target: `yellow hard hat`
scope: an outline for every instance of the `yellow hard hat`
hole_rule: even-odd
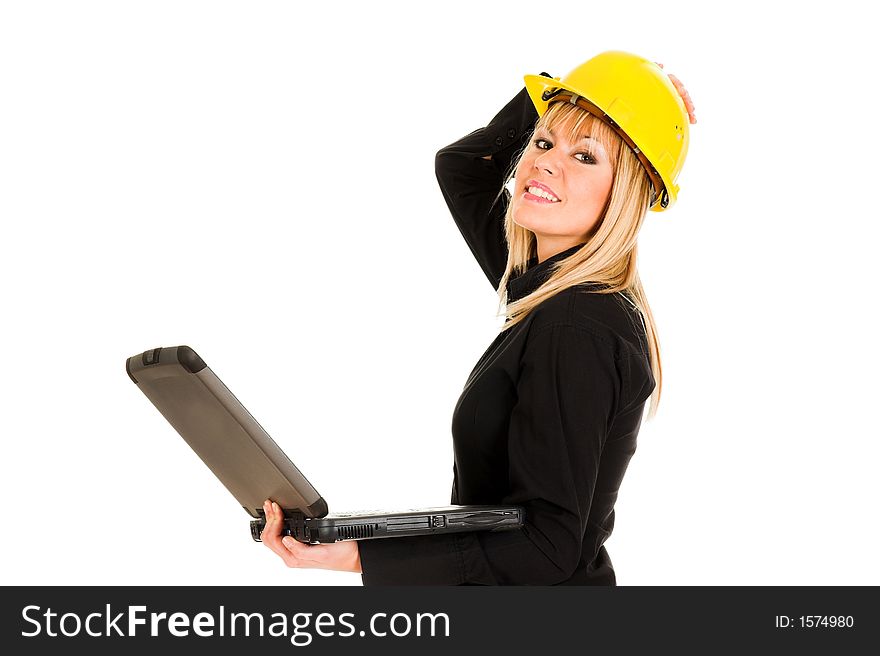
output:
[[[676,180],[684,164],[689,144],[689,116],[683,100],[667,75],[657,64],[637,55],[621,51],[606,51],[588,60],[561,79],[535,75],[524,76],[526,87],[540,117],[551,102],[571,102],[587,110],[610,125],[630,147],[644,166],[654,187],[651,211],[666,211],[675,203],[679,189]]]

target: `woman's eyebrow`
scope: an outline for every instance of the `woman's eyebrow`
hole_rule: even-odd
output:
[[[600,142],[592,137],[588,135],[583,135],[579,138],[581,139],[585,139],[590,140],[597,144],[601,146]],[[555,136],[555,133],[553,129],[546,129],[546,130],[551,136]]]
[[[600,141],[589,136],[585,136],[584,139],[591,141],[592,145],[596,148],[599,153],[605,154],[605,150],[604,147]]]

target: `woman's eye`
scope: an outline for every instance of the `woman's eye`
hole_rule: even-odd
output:
[[[533,142],[536,148],[543,150],[548,150],[553,148],[553,144],[548,140],[544,138],[536,138]],[[590,164],[595,164],[596,162],[595,158],[588,152],[579,152],[574,155],[577,160]]]

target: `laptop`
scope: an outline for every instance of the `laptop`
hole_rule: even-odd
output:
[[[253,519],[250,523],[251,537],[257,542],[266,523],[262,503],[267,498],[277,502],[285,517],[282,533],[309,544],[458,532],[510,530],[522,526],[525,514],[521,507],[509,505],[479,505],[447,506],[391,512],[329,513],[328,504],[295,465],[195,351],[188,346],[158,347],[130,357],[126,360],[126,371],[131,379],[209,468]]]

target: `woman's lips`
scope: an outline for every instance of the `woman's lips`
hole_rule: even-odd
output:
[[[543,197],[535,195],[526,190],[523,194],[523,199],[540,204],[555,204],[560,201],[553,201]]]
[[[546,185],[531,178],[526,184],[526,188],[524,192],[524,198],[531,201],[535,202],[552,203],[559,202],[559,198],[553,190]]]

